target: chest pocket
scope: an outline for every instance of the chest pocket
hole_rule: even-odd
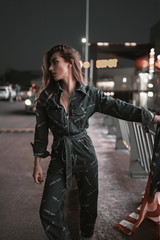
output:
[[[72,113],[72,118],[73,122],[78,128],[83,129],[85,123],[87,112],[83,107],[82,107],[79,108],[74,110],[73,108]]]
[[[47,113],[49,120],[51,123],[52,124],[56,125],[57,126],[64,126],[64,117],[63,110],[62,108],[57,106],[58,105],[49,105],[47,108]]]

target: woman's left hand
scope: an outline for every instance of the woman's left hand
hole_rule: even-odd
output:
[[[160,115],[158,115],[154,114],[153,116],[152,123],[160,124]]]

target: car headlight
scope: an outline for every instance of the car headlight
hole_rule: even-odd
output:
[[[25,105],[30,106],[32,105],[32,103],[30,99],[26,99],[25,101]]]
[[[32,95],[32,91],[28,90],[30,91],[27,91],[27,95],[30,97]]]

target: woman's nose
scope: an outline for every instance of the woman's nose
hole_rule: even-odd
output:
[[[53,65],[50,65],[49,67],[49,71],[53,71]]]

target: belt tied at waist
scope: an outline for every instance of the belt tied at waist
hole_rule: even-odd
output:
[[[78,139],[87,135],[87,134],[86,130],[83,131],[77,134],[73,135],[61,135],[63,136],[54,135],[55,140],[57,144],[56,143],[56,147],[58,147],[60,143],[60,142],[62,139],[64,143],[64,147],[62,153],[62,158],[66,163],[66,188],[68,188],[72,187],[72,152],[71,148],[72,148],[71,144],[71,140],[74,139]],[[65,160],[64,157],[64,153],[65,155]]]

